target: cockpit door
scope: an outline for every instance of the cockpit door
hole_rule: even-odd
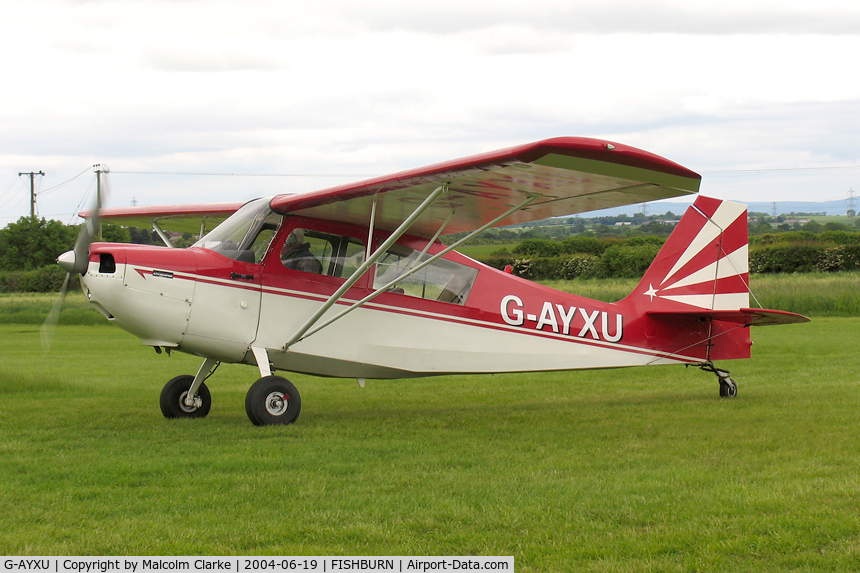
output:
[[[264,268],[261,263],[284,217],[271,211],[267,201],[250,203],[197,243],[202,252],[188,326],[182,349],[230,362],[240,362],[256,337],[260,313],[262,274]]]
[[[214,253],[206,253],[211,255],[203,259],[211,265],[199,270],[187,331],[183,339],[183,349],[192,352],[197,352],[228,362],[240,361],[255,338],[259,319],[261,291],[261,265],[228,259]]]

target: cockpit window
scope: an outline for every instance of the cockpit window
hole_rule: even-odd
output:
[[[464,304],[477,275],[477,270],[462,264],[440,258],[392,285],[387,291],[422,298],[458,304]],[[381,288],[404,275],[424,261],[430,258],[430,254],[421,255],[421,252],[402,245],[395,245],[388,250],[377,263],[373,288]]]
[[[193,246],[212,250],[235,260],[252,263],[259,263],[265,254],[282,221],[283,216],[272,211],[269,206],[270,198],[264,198],[247,203],[235,213],[198,241]]]
[[[363,243],[354,238],[307,229],[296,228],[292,230],[285,240],[280,255],[281,263],[288,269],[336,277],[348,277],[364,263],[365,248]]]

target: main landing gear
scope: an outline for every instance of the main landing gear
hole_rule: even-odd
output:
[[[282,377],[274,375],[269,375],[261,378],[251,386],[246,396],[245,406],[247,415],[253,424],[258,425],[291,424],[297,419],[301,408],[301,399],[297,389],[290,381]]]
[[[283,425],[295,422],[301,410],[301,400],[298,390],[289,380],[271,373],[271,368],[264,354],[260,354],[257,361],[264,365],[260,368],[262,377],[253,384],[246,395],[245,408],[248,417],[254,425]],[[203,418],[209,413],[211,406],[211,395],[204,381],[215,372],[221,362],[207,358],[195,376],[187,375],[177,376],[167,383],[161,393],[160,404],[163,415],[167,418]]]
[[[211,406],[211,395],[205,384],[201,384],[194,393],[189,396],[189,392],[195,377],[188,375],[180,375],[170,380],[163,389],[160,398],[160,405],[163,415],[167,418],[195,418],[204,417],[209,413]]]
[[[736,382],[731,378],[730,372],[717,368],[710,362],[699,365],[699,369],[716,374],[720,386],[719,393],[721,398],[732,398],[736,397],[738,391]]]

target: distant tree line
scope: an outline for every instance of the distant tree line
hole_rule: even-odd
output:
[[[556,218],[529,222],[496,229],[489,229],[467,243],[473,245],[508,244],[527,239],[549,239],[562,240],[567,237],[584,235],[588,236],[603,237],[668,236],[680,217],[671,212],[659,215],[648,215],[637,213],[631,216],[626,214],[589,218],[574,217]],[[467,233],[460,233],[447,236],[449,243],[462,238]]]
[[[80,226],[64,224],[58,221],[26,216],[0,230],[0,292],[43,292],[59,290],[66,273],[55,263],[59,255],[74,248],[80,231]],[[151,234],[147,231],[125,228],[104,223],[101,230],[101,241],[112,242],[152,242]]]

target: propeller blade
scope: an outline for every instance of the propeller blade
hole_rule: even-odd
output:
[[[82,226],[73,250],[63,253],[58,257],[57,262],[67,273],[59,294],[41,329],[42,348],[49,349],[53,336],[66,295],[70,278],[73,273],[82,275],[88,270],[89,248],[99,231],[100,213],[104,197],[107,193],[107,181],[102,181],[101,175],[109,172],[107,168],[101,165],[95,165],[94,168],[97,175],[97,187],[94,205],[87,213],[86,220]]]
[[[100,165],[95,165],[98,180],[94,206],[87,211],[88,215],[82,227],[72,253],[74,253],[73,257],[67,253],[63,254],[57,262],[69,272],[84,274],[88,268],[89,247],[99,233],[100,225],[100,213],[103,202],[103,198],[107,193],[107,179],[103,181],[101,175],[110,172]]]
[[[49,350],[52,342],[54,333],[59,320],[59,316],[64,302],[71,273],[67,273],[62,286],[58,297],[55,301],[41,329],[41,339],[43,350]]]

